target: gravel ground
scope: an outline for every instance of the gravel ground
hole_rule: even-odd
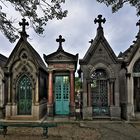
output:
[[[100,135],[94,128],[82,128],[77,124],[62,124],[57,127],[53,128],[49,128],[48,136],[49,136],[47,140],[97,140]],[[43,128],[10,128],[9,126],[7,134],[5,138],[1,135],[0,136],[0,140],[40,140],[45,139],[42,135],[43,130],[41,129]]]
[[[100,138],[99,136],[98,140],[140,140],[140,123],[124,123],[126,122],[113,123],[107,122],[109,123],[100,123],[84,122],[86,123],[81,123],[81,126],[85,128],[85,127],[90,128],[96,129],[96,131],[100,134]]]
[[[79,126],[78,122],[77,124],[59,124],[57,127],[53,128],[49,128],[48,136],[49,134],[49,136],[47,140],[140,140],[140,123],[131,123],[131,124],[123,122],[117,122],[119,123],[113,122],[104,122],[106,123],[100,122],[96,122],[90,121],[92,122],[81,122]],[[10,128],[9,126],[8,131],[8,132],[5,138],[4,139],[3,135],[0,135],[0,140],[42,140],[46,139],[42,136],[43,129],[42,131],[42,128]]]

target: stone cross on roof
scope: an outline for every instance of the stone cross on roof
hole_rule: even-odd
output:
[[[88,42],[92,44],[93,43],[93,39],[92,39]]]
[[[136,26],[139,26],[139,31],[140,29],[140,19],[136,24]]]
[[[102,26],[101,24],[106,22],[106,19],[104,17],[102,20],[102,15],[98,15],[98,20],[96,17],[94,21],[95,25],[97,22],[99,25],[98,29],[99,28],[103,27]]]
[[[63,39],[61,35],[60,34],[58,39],[56,39],[56,42],[59,42],[59,47],[62,47],[62,42],[66,42],[65,41],[64,37]]]
[[[25,29],[26,26],[29,26],[29,23],[25,21],[27,20],[23,18],[21,23],[20,21],[19,24],[21,27],[22,25],[22,33],[25,33],[26,32]]]

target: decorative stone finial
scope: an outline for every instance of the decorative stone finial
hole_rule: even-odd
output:
[[[106,22],[106,19],[104,17],[102,20],[102,15],[98,15],[98,20],[96,17],[94,21],[95,25],[97,22],[99,24],[98,28],[102,28],[102,25],[101,24]]]
[[[139,30],[137,36],[136,37],[137,39],[140,38],[140,19],[136,24],[136,26],[139,26]]]
[[[25,21],[27,20],[23,18],[21,23],[20,21],[19,24],[21,27],[22,25],[22,31],[20,32],[21,36],[29,37],[28,36],[26,33],[26,29],[25,31],[26,26],[29,26],[29,23]]]
[[[93,43],[93,39],[92,39],[88,42],[92,44]]]
[[[136,26],[139,26],[139,31],[140,29],[140,19],[136,24]]]
[[[59,42],[59,46],[58,50],[63,50],[62,46],[62,42],[65,42],[65,39],[61,37],[63,36],[61,35],[60,34],[58,39],[56,39],[56,42]]]

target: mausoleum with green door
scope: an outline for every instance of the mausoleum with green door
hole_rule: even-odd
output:
[[[24,18],[23,20],[20,24],[22,27],[21,36],[18,42],[9,57],[5,65],[4,74],[5,72],[5,86],[7,87],[5,90],[5,117],[6,119],[15,120],[38,120],[42,118],[46,113],[47,107],[47,69],[43,61],[39,55],[35,50],[29,43],[27,40],[28,35],[27,34],[25,30],[25,26],[29,25],[28,24]]]
[[[74,116],[75,114],[75,72],[77,67],[78,55],[79,54],[73,55],[63,50],[62,46],[62,42],[66,41],[63,39],[61,35],[60,35],[58,39],[55,40],[60,44],[57,50],[58,51],[46,56],[44,53],[44,58],[46,62],[48,65],[48,71],[49,75],[48,82],[49,82],[48,89],[48,97],[47,110],[48,116]]]

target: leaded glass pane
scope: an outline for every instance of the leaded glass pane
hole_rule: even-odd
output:
[[[31,114],[32,100],[32,88],[30,79],[26,76],[24,74],[23,78],[22,76],[20,80],[19,80],[17,88],[18,88],[18,114],[21,115],[29,115]]]
[[[70,85],[69,76],[56,76],[55,79],[55,88],[54,86],[55,92],[55,113],[58,115],[65,115],[69,114],[69,103],[70,89]]]

